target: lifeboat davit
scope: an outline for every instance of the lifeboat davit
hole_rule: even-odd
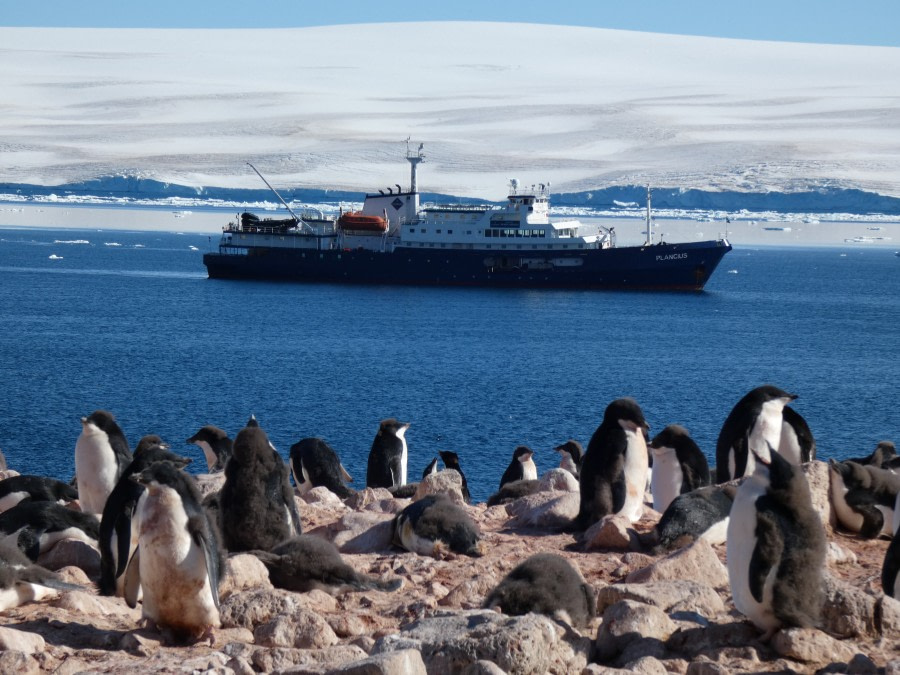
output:
[[[360,212],[348,212],[341,215],[338,220],[338,224],[341,229],[348,232],[371,234],[382,234],[387,231],[388,227],[386,219],[380,216],[374,215],[367,215]]]

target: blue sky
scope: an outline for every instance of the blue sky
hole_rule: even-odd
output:
[[[0,26],[199,28],[250,28],[295,27],[390,21],[435,21],[472,20],[558,24],[734,38],[823,43],[900,46],[900,2],[893,0],[617,0],[538,1],[534,0],[469,0],[434,2],[427,0],[312,0],[151,0],[137,3],[118,0],[41,0],[35,3],[24,0],[0,0]]]

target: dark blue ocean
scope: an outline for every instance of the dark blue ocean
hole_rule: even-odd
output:
[[[341,286],[217,281],[207,280],[201,254],[216,242],[207,235],[141,232],[1,229],[0,234],[0,357],[3,397],[0,445],[12,469],[70,479],[81,417],[99,408],[112,410],[133,447],[143,434],[158,433],[177,450],[194,458],[193,470],[206,470],[200,450],[183,442],[202,425],[212,423],[234,435],[253,413],[284,457],[297,440],[314,434],[328,440],[362,488],[369,446],[382,418],[409,420],[410,477],[416,479],[438,450],[456,450],[476,501],[492,493],[517,444],[532,446],[539,472],[558,464],[554,446],[572,437],[586,444],[611,399],[631,395],[640,403],[654,433],[670,423],[684,424],[711,459],[720,427],[734,403],[752,387],[770,382],[800,396],[792,406],[808,420],[823,458],[868,453],[882,439],[900,440],[900,260],[890,249],[857,247],[809,249],[737,248],[727,256],[702,294],[482,290]]]

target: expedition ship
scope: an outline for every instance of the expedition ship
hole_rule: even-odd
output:
[[[398,185],[365,196],[362,210],[328,218],[320,212],[294,213],[282,198],[290,219],[261,219],[247,212],[224,227],[217,251],[203,255],[209,278],[377,284],[438,285],[525,288],[702,290],[724,255],[732,248],[726,238],[690,243],[653,243],[648,189],[646,241],[642,245],[616,247],[614,227],[588,226],[576,220],[550,221],[549,185],[523,186],[511,179],[506,205],[419,205],[416,168],[425,158],[421,143],[415,152],[407,148],[406,160],[410,163],[410,189],[404,190]]]

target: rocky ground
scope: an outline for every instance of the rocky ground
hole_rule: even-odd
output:
[[[900,673],[900,603],[882,595],[879,578],[887,540],[866,541],[835,531],[827,494],[828,466],[816,461],[805,468],[828,533],[827,597],[822,629],[784,629],[768,641],[734,609],[728,586],[724,545],[711,546],[702,540],[664,557],[641,552],[642,534],[650,531],[659,516],[650,510],[633,528],[613,517],[589,530],[580,541],[558,529],[577,510],[578,496],[564,478],[550,476],[545,491],[507,505],[466,507],[482,531],[485,556],[434,559],[390,547],[390,518],[407,503],[382,490],[364,490],[344,504],[321,487],[298,499],[305,531],[333,540],[356,570],[381,577],[401,577],[404,585],[396,592],[294,593],[273,588],[261,563],[250,554],[232,555],[221,587],[223,627],[215,631],[213,645],[167,646],[156,631],[140,627],[140,609],[130,610],[122,599],[100,597],[96,588],[100,560],[95,550],[78,541],[62,541],[40,561],[84,588],[41,603],[29,603],[3,613],[0,627],[0,673],[128,673],[132,672],[301,673],[607,673],[618,672],[665,673],[793,672]],[[597,593],[598,613],[589,628],[579,631],[544,616],[509,617],[479,608],[488,592],[517,564],[536,552],[557,552],[575,564]],[[420,492],[458,489],[458,474],[443,471],[420,487]],[[219,480],[201,476],[203,490],[214,490]]]

